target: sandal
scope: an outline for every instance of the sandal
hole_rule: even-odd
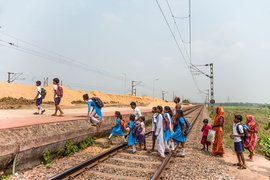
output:
[[[239,167],[243,166],[239,163],[235,163],[235,164],[232,165],[235,166],[241,166]]]
[[[244,169],[247,169],[247,167],[243,165],[237,168],[242,170]]]

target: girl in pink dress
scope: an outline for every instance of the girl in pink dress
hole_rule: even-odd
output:
[[[205,151],[205,145],[206,147],[208,152],[208,149],[211,144],[211,142],[207,141],[207,139],[208,133],[211,128],[210,124],[209,126],[208,123],[208,119],[204,119],[203,121],[204,125],[205,126],[203,126],[201,131],[203,132],[202,136],[201,143],[203,146],[202,150]]]

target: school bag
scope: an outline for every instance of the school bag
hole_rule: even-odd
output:
[[[47,93],[45,89],[43,88],[41,88],[41,90],[40,94],[42,99],[44,99],[45,98]]]
[[[104,107],[104,103],[102,101],[99,97],[93,97],[91,98],[94,103],[95,101],[95,103],[99,108],[103,108]]]
[[[241,137],[243,143],[245,143],[248,136],[248,134],[247,130],[243,127],[244,136]],[[236,128],[238,134],[240,135],[241,134],[240,131],[239,127],[240,125],[244,126],[242,124],[238,124]]]
[[[187,136],[190,130],[190,124],[184,117],[184,123],[185,121],[184,125],[185,123],[184,134],[186,136]],[[182,129],[182,125],[179,121],[179,123]],[[180,122],[180,119],[179,120]]]
[[[138,121],[134,123],[134,128],[132,130],[132,136],[134,137],[138,137],[142,131],[143,129],[140,122]]]
[[[125,129],[125,120],[123,119],[121,119],[121,126],[123,132]]]
[[[57,92],[56,93],[58,97],[62,98],[63,96],[63,88],[60,86],[57,87]]]
[[[169,118],[165,113],[163,116],[163,131],[165,132],[170,129],[170,122]]]

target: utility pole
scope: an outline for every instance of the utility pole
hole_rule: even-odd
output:
[[[44,78],[44,87],[47,87],[48,85],[48,77]]]
[[[160,79],[154,79],[153,82],[153,99],[155,96],[155,81],[158,81]]]
[[[210,95],[211,103],[210,101],[211,107],[212,109],[215,103],[214,96],[214,68],[213,70],[214,66],[213,68],[213,63],[208,64],[210,65]]]
[[[132,81],[131,84],[131,95],[135,95],[134,94],[136,95],[136,89],[134,89],[136,86],[142,83],[142,81]]]
[[[165,94],[169,93],[165,91],[162,91],[162,100],[165,100]]]
[[[8,78],[7,82],[10,83],[15,81],[16,80],[23,80],[26,78],[23,78],[19,79],[20,76],[24,74],[23,73],[19,73],[7,72],[8,74]]]

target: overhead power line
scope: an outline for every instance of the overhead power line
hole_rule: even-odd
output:
[[[173,32],[171,27],[161,7],[158,1],[159,0],[156,0],[156,2],[159,8],[166,23],[171,33],[171,36],[172,34],[174,40],[181,55],[182,56],[185,63],[188,69],[189,69],[189,65],[184,55],[178,42],[174,33]]]

